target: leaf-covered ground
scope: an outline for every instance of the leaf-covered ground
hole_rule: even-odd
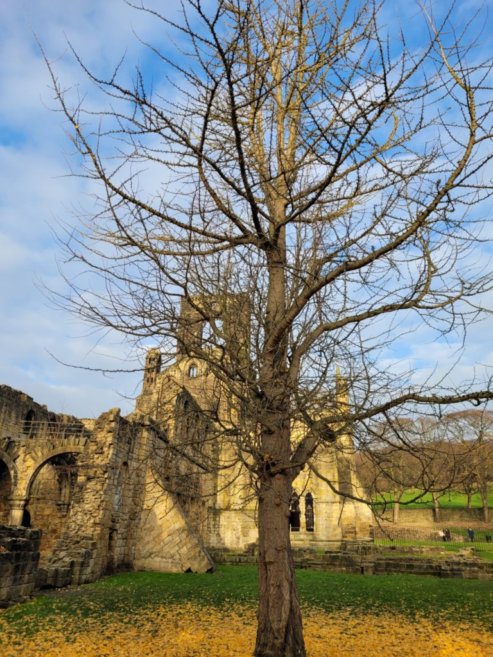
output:
[[[216,575],[171,575],[152,573],[130,573],[107,578],[95,584],[43,595],[32,601],[0,612],[0,657],[251,657],[255,635],[255,569],[246,567],[221,569]],[[493,584],[489,582],[473,582],[411,577],[366,577],[304,571],[297,574],[304,611],[305,634],[309,657],[493,657]]]
[[[179,605],[161,606],[140,612],[125,620],[104,618],[51,618],[34,633],[20,633],[8,628],[4,630],[0,651],[1,657],[247,657],[251,656],[255,633],[255,611],[250,607],[235,606],[228,611],[196,604],[186,603]],[[363,614],[331,613],[309,611],[305,617],[305,631],[308,653],[312,657],[426,657],[493,657],[493,635],[485,630],[466,623],[458,625],[449,621],[424,619],[419,622],[412,622],[402,616]]]

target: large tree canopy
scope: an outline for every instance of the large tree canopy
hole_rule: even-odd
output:
[[[337,432],[359,424],[362,447],[372,439],[366,425],[398,408],[401,415],[413,404],[479,403],[493,396],[489,385],[464,385],[459,389],[413,384],[411,377],[378,360],[385,349],[424,322],[442,335],[461,329],[480,314],[480,296],[491,288],[491,275],[475,252],[481,229],[478,207],[490,194],[491,122],[490,61],[480,62],[465,33],[455,36],[449,13],[438,22],[424,12],[418,38],[387,30],[379,16],[380,5],[374,1],[310,0],[186,0],[181,21],[155,13],[163,28],[163,43],[148,45],[153,68],[138,70],[131,85],[117,67],[104,80],[79,63],[106,103],[86,105],[64,89],[51,68],[57,100],[70,125],[74,145],[82,159],[82,174],[93,180],[97,199],[92,217],[65,241],[71,260],[82,264],[90,277],[71,279],[70,303],[88,320],[140,339],[154,338],[165,353],[174,354],[174,339],[191,356],[206,360],[239,409],[229,429],[254,477],[259,501],[260,604],[257,657],[305,655],[289,545],[288,515],[292,480],[322,442],[333,441]],[[335,364],[340,366],[352,391],[352,404],[332,411]],[[185,302],[199,316],[202,339],[183,339],[197,334],[179,311]],[[304,438],[293,447],[290,428],[296,419],[309,429]]]

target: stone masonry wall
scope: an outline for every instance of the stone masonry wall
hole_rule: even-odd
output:
[[[41,535],[41,531],[20,527],[14,527],[0,526],[0,607],[25,600],[31,596],[35,588],[37,571],[39,559],[39,551]]]
[[[80,458],[78,478],[64,532],[54,549],[52,557],[45,567],[43,585],[59,586],[93,581],[105,573],[119,567],[131,565],[135,546],[135,531],[140,510],[142,481],[142,464],[138,454],[140,430],[139,426],[121,417],[118,409],[113,409],[99,417],[92,427],[92,434],[86,449]]]
[[[205,548],[201,537],[183,506],[179,495],[170,488],[165,456],[166,448],[155,432],[151,428],[142,435],[142,451],[146,454],[145,467],[145,479],[138,531],[133,562],[134,568],[144,570],[154,570],[172,572],[205,572],[214,568],[214,564]]]
[[[433,509],[417,509],[407,508],[401,504],[399,511],[399,519],[397,524],[405,526],[415,525],[421,527],[427,526],[432,527],[437,525]],[[483,510],[479,508],[464,509],[444,508],[440,508],[438,524],[452,524],[455,522],[481,522],[483,518]],[[386,522],[392,523],[392,509],[388,509],[382,514],[378,513],[378,518]]]
[[[52,413],[23,393],[0,385],[0,524],[10,524],[22,533],[26,524],[39,529],[36,562],[36,577],[12,579],[13,573],[22,572],[19,564],[28,552],[25,542],[18,540],[9,543],[8,556],[2,556],[3,563],[16,565],[2,581],[2,595],[7,600],[13,599],[33,588],[35,579],[38,587],[57,587],[94,581],[106,572],[133,567],[138,549],[139,567],[151,567],[168,570],[209,570],[213,564],[208,556],[178,495],[166,489],[162,472],[156,481],[156,465],[169,462],[148,443],[149,431],[145,428],[148,422],[141,412],[123,419],[118,409],[112,409],[95,420],[82,420]],[[2,547],[2,554],[7,555],[7,549]],[[188,480],[188,471],[182,478]],[[39,536],[43,537],[40,547]]]

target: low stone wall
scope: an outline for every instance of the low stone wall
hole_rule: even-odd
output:
[[[441,524],[430,528],[426,528],[415,526],[410,526],[404,527],[397,525],[384,525],[379,527],[374,527],[372,532],[375,539],[387,539],[397,541],[436,541],[441,543],[441,537],[439,533],[442,528]],[[456,533],[451,533],[451,540],[455,542],[466,542],[464,536]]]
[[[440,518],[438,522],[452,524],[455,522],[470,522],[472,523],[483,522],[483,510],[479,508],[473,508],[469,509],[465,508],[461,509],[444,508],[440,508],[439,514]],[[489,513],[490,517],[493,517],[493,509],[489,509]]]
[[[456,557],[446,558],[435,558],[428,556],[414,556],[410,554],[402,554],[394,556],[380,553],[372,544],[355,542],[341,551],[328,551],[324,553],[308,550],[294,550],[294,561],[297,568],[368,575],[399,574],[426,575],[450,578],[475,579],[493,580],[493,563],[483,562],[475,558]],[[228,552],[223,550],[214,550],[212,555],[217,564],[255,564],[257,560],[255,549],[251,549],[247,552],[241,553]]]
[[[483,510],[479,508],[474,508],[470,509],[464,508],[440,508],[439,513],[439,519],[436,523],[433,509],[414,509],[400,506],[397,525],[404,525],[408,526],[413,525],[424,527],[432,527],[435,525],[461,523],[475,523],[483,521]],[[393,514],[392,509],[388,508],[382,514],[378,514],[378,518],[387,522],[393,522]],[[490,517],[493,517],[493,509],[490,509]]]
[[[22,527],[0,526],[0,607],[28,599],[34,593],[40,553],[41,531]]]
[[[449,578],[476,579],[493,580],[493,563],[482,562],[478,560],[461,558],[439,559],[406,556],[394,557],[378,556],[372,565],[368,563],[368,574],[401,574],[428,575]]]

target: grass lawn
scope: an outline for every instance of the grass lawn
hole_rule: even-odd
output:
[[[43,593],[30,602],[0,611],[0,621],[24,625],[24,618],[44,620],[58,614],[76,618],[113,614],[126,616],[141,609],[163,604],[179,604],[191,602],[215,607],[220,609],[235,605],[255,606],[257,601],[257,575],[255,566],[221,566],[215,574],[181,574],[142,572],[117,574],[87,585]],[[462,619],[466,617],[486,624],[493,631],[493,583],[488,581],[447,579],[402,575],[366,576],[305,570],[298,570],[297,575],[298,587],[302,604],[307,608],[317,608],[328,612],[338,610],[363,611],[372,613],[397,611],[411,618],[421,614],[446,614],[448,618]]]
[[[437,551],[453,553],[457,553],[466,548],[474,548],[474,555],[485,561],[493,562],[493,543],[488,543],[484,541],[477,540],[473,543],[449,542],[443,542],[438,540],[398,539],[376,539],[375,544],[379,546],[386,547],[399,550],[399,548],[420,547],[432,548],[431,553],[435,557]],[[455,528],[452,533],[459,533]],[[430,554],[423,554],[424,558]]]
[[[224,566],[213,574],[126,573],[105,578],[93,584],[42,594],[32,601],[0,612],[0,657],[222,657],[248,657],[252,651],[255,633],[256,569],[251,566]],[[349,657],[355,655],[368,657],[493,657],[493,586],[491,582],[445,579],[398,575],[380,576],[361,576],[302,570],[297,573],[300,596],[305,618],[305,631],[310,657]]]

